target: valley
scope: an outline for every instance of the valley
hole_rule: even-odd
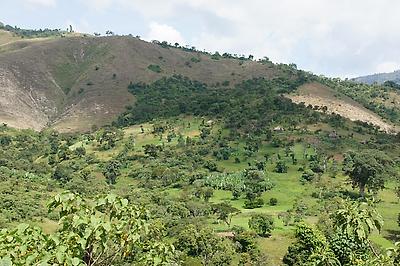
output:
[[[0,265],[313,265],[398,265],[400,258],[399,174],[400,170],[400,127],[399,91],[387,85],[370,85],[316,75],[299,69],[294,64],[274,64],[270,60],[220,53],[210,53],[166,42],[147,42],[131,36],[94,36],[56,30],[28,31],[14,28],[8,32],[3,28],[0,35]]]

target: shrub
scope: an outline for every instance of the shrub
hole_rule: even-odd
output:
[[[213,171],[217,171],[217,166],[215,162],[211,161],[207,161],[204,163],[204,167],[210,171],[212,172]]]
[[[285,163],[285,162],[281,160],[279,161],[278,161],[275,167],[275,172],[278,173],[287,173],[288,168]]]
[[[257,234],[261,236],[266,237],[271,235],[271,232],[274,228],[274,222],[272,216],[265,214],[256,214],[251,217],[248,223],[250,229],[254,230]]]
[[[152,64],[148,66],[148,69],[152,71],[157,73],[161,73],[161,67],[158,65],[154,65]]]
[[[244,204],[244,208],[247,209],[253,209],[262,207],[264,204],[264,200],[261,198],[255,198],[257,199],[249,200],[245,200]]]
[[[277,198],[270,198],[269,203],[270,206],[276,206],[278,202]]]
[[[315,173],[311,170],[307,170],[303,172],[301,178],[300,176],[300,180],[304,185],[304,183],[313,181],[315,177]]]
[[[199,63],[201,61],[200,57],[192,57],[190,60],[194,63]]]

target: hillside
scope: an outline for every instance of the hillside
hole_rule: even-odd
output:
[[[27,40],[15,40],[0,46],[0,86],[1,90],[0,111],[0,121],[15,127],[40,129],[50,126],[62,131],[88,130],[93,125],[101,125],[112,122],[134,99],[126,87],[132,82],[152,82],[162,77],[178,74],[210,84],[221,83],[228,81],[231,85],[238,82],[256,77],[276,77],[282,72],[271,64],[263,64],[255,62],[221,58],[217,60],[203,54],[170,47],[164,48],[158,44],[148,43],[132,37],[67,37]],[[159,66],[159,70],[149,69],[150,65]]]
[[[310,105],[322,111],[329,113],[335,113],[341,116],[349,119],[353,121],[360,121],[372,124],[379,127],[386,132],[397,131],[396,127],[385,121],[377,114],[366,108],[359,103],[347,96],[343,95],[324,85],[315,82],[313,83],[309,83],[302,86],[295,92],[287,96],[289,98],[294,102],[299,104],[303,102],[306,106]],[[326,107],[325,111],[323,107]]]
[[[0,144],[0,265],[213,265],[228,266],[251,265],[264,266],[289,265],[349,265],[398,266],[400,261],[400,216],[399,212],[400,182],[400,136],[397,132],[400,124],[400,90],[390,86],[370,85],[339,79],[330,79],[299,70],[294,64],[273,64],[268,60],[254,61],[249,58],[200,52],[188,47],[173,47],[165,43],[150,43],[128,36],[95,37],[55,30],[29,30],[10,28],[12,34],[5,33],[0,48],[0,123]]]
[[[112,122],[131,105],[135,102],[135,96],[128,91],[128,85],[143,82],[148,84],[165,77],[179,75],[214,86],[232,87],[236,84],[249,79],[262,77],[267,79],[282,78],[292,78],[304,73],[285,65],[274,64],[269,61],[255,61],[247,59],[216,54],[212,55],[189,48],[175,47],[162,43],[151,43],[129,36],[119,36],[97,37],[77,33],[54,30],[35,31],[9,27],[9,31],[0,28],[0,121],[16,128],[31,128],[38,130],[49,127],[65,132],[86,131],[95,126],[101,126]],[[296,102],[305,102],[313,105],[320,104],[329,104],[330,98],[325,92],[326,85],[333,90],[331,94],[345,94],[354,100],[347,107],[337,104],[334,112],[351,119],[356,119],[379,126],[386,131],[393,128],[399,117],[396,103],[399,97],[396,91],[388,93],[379,88],[384,97],[380,97],[370,94],[371,89],[357,91],[356,96],[346,91],[354,85],[342,82],[337,84],[309,75],[309,79],[320,89],[315,89],[306,96],[289,97]],[[351,117],[347,116],[349,108],[360,110],[361,105],[365,108]],[[384,104],[385,110],[378,106]],[[383,121],[381,117],[391,121]],[[372,101],[375,106],[369,106]]]
[[[378,84],[382,84],[386,81],[392,81],[396,83],[400,84],[400,70],[398,70],[393,72],[387,73],[380,73],[364,76],[358,77],[354,79],[355,81],[368,84],[372,84],[376,83]]]

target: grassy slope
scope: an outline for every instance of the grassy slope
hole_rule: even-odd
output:
[[[263,252],[267,254],[271,260],[271,265],[280,265],[287,248],[293,240],[294,227],[291,225],[287,226],[277,217],[279,213],[290,210],[296,200],[300,200],[308,206],[310,213],[306,218],[306,222],[316,223],[318,219],[317,214],[321,203],[310,195],[314,191],[318,191],[313,184],[302,185],[299,180],[301,173],[298,169],[303,163],[304,148],[308,154],[313,154],[313,148],[307,148],[303,143],[299,143],[294,146],[294,151],[299,161],[297,165],[292,165],[291,160],[285,157],[283,148],[276,148],[265,144],[256,155],[248,160],[261,159],[265,153],[275,154],[280,153],[289,166],[288,173],[280,174],[273,172],[276,158],[267,164],[267,172],[270,179],[276,184],[272,190],[265,192],[262,196],[266,204],[261,208],[251,210],[243,208],[244,199],[232,200],[232,195],[230,191],[216,190],[210,202],[217,203],[227,201],[242,212],[233,217],[231,226],[236,225],[248,228],[248,221],[252,213],[266,213],[274,216],[276,227],[270,238],[259,238],[260,246]],[[386,189],[378,194],[381,201],[377,206],[385,221],[385,225],[381,234],[375,234],[372,238],[375,243],[384,248],[392,246],[398,232],[397,218],[398,210],[398,202],[394,192],[394,184],[389,183]],[[108,160],[116,156],[129,136],[134,136],[136,145],[135,152],[142,153],[142,146],[146,144],[160,144],[165,141],[151,134],[152,124],[147,123],[142,125],[146,133],[141,133],[140,124],[124,129],[124,139],[114,149],[107,151],[97,151],[95,144],[86,146],[88,153],[95,153],[100,160]],[[175,122],[174,131],[185,136],[198,137],[200,132],[198,130],[201,119],[187,117]],[[247,161],[244,160],[243,149],[240,149],[238,156],[242,159],[240,164],[235,164],[232,159],[218,162],[218,166],[228,172],[240,170],[247,167]],[[346,178],[342,175],[332,178],[325,174],[321,178],[321,182],[335,186],[340,186],[349,191],[353,191]],[[123,175],[119,179],[114,191],[136,190],[136,181]],[[216,231],[231,231],[225,223],[218,223],[214,218],[210,218],[209,223]],[[179,189],[169,188],[168,192],[173,198],[178,198],[183,191]],[[269,207],[268,202],[271,197],[278,198],[278,205]],[[43,225],[50,230],[53,226],[51,221]],[[326,133],[332,131],[328,126],[322,127]],[[364,136],[354,135],[356,139],[362,140]],[[100,173],[97,177],[101,183],[103,179]],[[176,139],[170,144],[165,145],[173,145],[177,143]],[[239,143],[238,147],[243,147],[243,143]],[[186,126],[190,121],[190,127]],[[280,133],[284,135],[290,133]],[[77,142],[77,146],[82,144]]]
[[[0,30],[0,46],[13,42],[19,40],[21,40],[21,38],[16,36],[9,32],[4,30]]]

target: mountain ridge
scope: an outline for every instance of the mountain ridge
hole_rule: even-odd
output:
[[[215,60],[199,52],[187,51],[171,47],[164,48],[158,44],[150,43],[131,37],[124,36],[104,37],[90,37],[71,37],[34,41],[18,40],[5,45],[0,53],[0,68],[2,75],[0,79],[0,86],[3,92],[3,100],[0,105],[0,116],[2,121],[14,127],[29,127],[38,130],[51,126],[62,131],[88,130],[93,125],[102,125],[110,122],[130,104],[134,101],[133,96],[126,90],[130,82],[152,82],[164,76],[179,74],[207,83],[222,83],[227,81],[231,84],[256,77],[262,77],[269,78],[277,76],[278,70],[271,64],[266,65],[251,61],[244,61],[222,58]],[[152,65],[160,66],[160,73],[155,72],[148,68]],[[29,124],[25,121],[34,121]]]
[[[56,30],[39,31],[25,30],[11,27],[12,32],[0,28],[0,122],[16,128],[30,128],[37,130],[52,128],[62,132],[88,131],[92,128],[112,123],[130,106],[135,103],[135,96],[127,90],[130,84],[143,82],[149,84],[162,78],[178,75],[213,86],[231,87],[244,81],[256,78],[272,79],[277,78],[292,78],[301,74],[312,78],[308,81],[325,84],[325,81],[311,74],[297,69],[295,65],[275,64],[267,59],[256,61],[250,56],[248,58],[216,53],[212,54],[185,47],[173,46],[165,42],[147,42],[131,36],[94,36],[71,32],[64,32]],[[340,103],[335,103],[334,112],[350,119],[360,116],[363,122],[370,123],[387,129],[393,127],[378,116],[363,115],[371,112],[364,108],[371,109],[366,102],[361,105],[352,102],[353,110],[361,113],[348,118]],[[314,104],[313,95],[309,94],[294,102]],[[318,99],[319,103],[332,103],[332,97],[322,93],[328,99]],[[344,90],[335,89],[335,97],[348,93]],[[333,79],[327,87],[334,88],[337,84]],[[394,104],[400,96],[391,95]],[[360,103],[356,96],[348,95]],[[339,87],[348,86],[339,82]],[[24,34],[28,31],[28,37],[18,34]],[[317,84],[318,89],[324,87]],[[286,96],[294,100],[293,96]],[[388,108],[395,108],[388,104]]]
[[[396,71],[384,73],[378,73],[364,76],[358,77],[353,79],[354,81],[368,84],[375,84],[373,83],[381,84],[385,83],[387,81],[392,81],[398,84],[400,84],[400,70],[396,70]]]

